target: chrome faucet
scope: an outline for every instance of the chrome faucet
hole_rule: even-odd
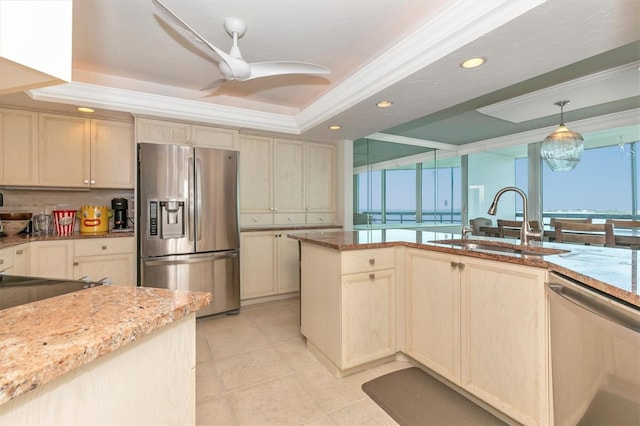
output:
[[[461,220],[462,224],[461,231],[462,239],[467,239],[468,235],[472,233],[472,229],[467,225],[467,208],[465,205],[462,210],[462,215]]]
[[[487,213],[493,216],[497,213],[497,204],[500,197],[505,193],[510,191],[518,193],[523,198],[523,225],[520,231],[520,239],[522,245],[528,245],[530,237],[536,237],[541,238],[543,230],[537,232],[532,230],[528,218],[528,204],[526,195],[523,191],[516,187],[504,187],[497,192]]]

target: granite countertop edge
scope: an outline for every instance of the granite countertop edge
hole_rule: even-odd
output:
[[[212,293],[168,290],[168,289],[103,285],[5,309],[0,311],[0,352],[2,356],[0,363],[0,404],[4,403],[134,341],[173,322],[178,321],[211,303]]]
[[[596,277],[586,269],[593,268],[599,256],[602,260],[600,275],[606,274],[608,268],[613,268],[616,262],[611,262],[619,254],[629,255],[633,250],[625,248],[613,248],[566,245],[558,243],[543,243],[543,247],[570,249],[572,258],[569,260],[561,255],[531,256],[518,254],[478,251],[456,247],[450,244],[437,242],[438,239],[445,240],[452,238],[452,234],[444,234],[438,238],[438,233],[434,233],[418,242],[400,239],[396,238],[388,241],[356,242],[348,241],[350,238],[340,238],[344,235],[348,236],[358,231],[338,232],[340,237],[336,237],[329,234],[288,234],[289,238],[340,251],[361,250],[402,246],[413,248],[454,254],[499,261],[542,268],[561,274],[600,292],[620,300],[636,308],[640,308],[640,295],[627,290],[615,282],[609,282],[601,277]],[[503,242],[506,240],[484,237],[471,237],[475,239],[497,242]],[[517,243],[517,240],[507,240],[512,243]],[[405,231],[420,233],[422,231]]]

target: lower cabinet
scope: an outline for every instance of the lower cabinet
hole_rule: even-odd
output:
[[[94,281],[106,280],[109,284],[136,286],[135,264],[136,260],[134,238],[124,237],[120,238],[95,238],[74,240],[73,279],[87,278]]]
[[[301,330],[307,341],[309,349],[337,376],[345,374],[349,370],[392,356],[396,353],[395,333],[395,249],[361,250],[342,252],[302,242],[302,280],[304,284],[301,294]]]
[[[275,231],[250,231],[241,233],[241,247],[240,251],[241,267],[240,281],[241,285],[241,300],[296,292],[300,290],[298,241],[287,238],[287,230],[277,230]]]
[[[13,247],[8,247],[6,248],[0,249],[0,272],[12,274],[15,267],[15,252]]]
[[[28,275],[38,277],[65,279],[75,279],[86,278],[95,281],[101,280],[106,278],[109,283],[120,285],[136,285],[136,268],[135,241],[134,237],[68,239],[45,241],[36,241],[16,246],[15,259],[20,259],[18,249],[28,250],[29,270],[23,273],[14,268],[11,272],[17,275]],[[18,260],[16,268],[21,264]]]
[[[14,249],[15,258],[14,267],[11,273],[15,275],[30,275],[30,258],[31,248],[29,243],[25,243],[13,247]]]
[[[407,354],[444,377],[521,423],[529,425],[540,425],[549,423],[548,400],[548,374],[546,324],[546,301],[544,291],[546,270],[507,263],[419,250],[408,249],[406,254],[407,268],[406,328]]]
[[[42,241],[30,242],[31,247],[30,276],[63,279],[73,279],[73,240],[60,240]]]

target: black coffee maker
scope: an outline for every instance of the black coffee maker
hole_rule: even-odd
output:
[[[115,198],[111,200],[111,206],[114,211],[114,229],[127,229],[127,218],[128,200],[124,198]]]

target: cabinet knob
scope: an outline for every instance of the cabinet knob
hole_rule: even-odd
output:
[[[84,179],[83,182],[85,184],[89,184],[89,180],[88,179]]]
[[[16,250],[16,255],[21,255],[25,252],[21,249],[20,250]]]
[[[292,222],[293,220],[290,216],[288,219],[289,222]]]
[[[324,217],[320,216],[319,219],[320,221],[324,221]]]
[[[253,220],[253,222],[258,222],[258,219],[254,217]]]
[[[458,263],[458,268],[461,270],[465,268],[465,264],[463,263]]]
[[[4,262],[4,259],[0,259],[0,264],[1,266]]]
[[[75,261],[73,262],[73,266],[78,266],[79,264],[79,262]]]
[[[451,261],[450,263],[451,267],[455,268],[458,267],[458,263],[454,261]]]
[[[369,278],[370,280],[374,280],[375,279],[375,275],[376,274],[373,273],[369,274]]]
[[[273,208],[273,211],[277,211],[278,209],[277,208]]]
[[[95,180],[91,180],[90,182],[91,184],[95,184],[97,182]]]
[[[369,259],[369,263],[370,265],[374,265],[375,264],[375,260],[376,259],[373,258]]]
[[[107,248],[107,246],[106,245],[102,245],[101,248],[102,250],[106,250]]]

